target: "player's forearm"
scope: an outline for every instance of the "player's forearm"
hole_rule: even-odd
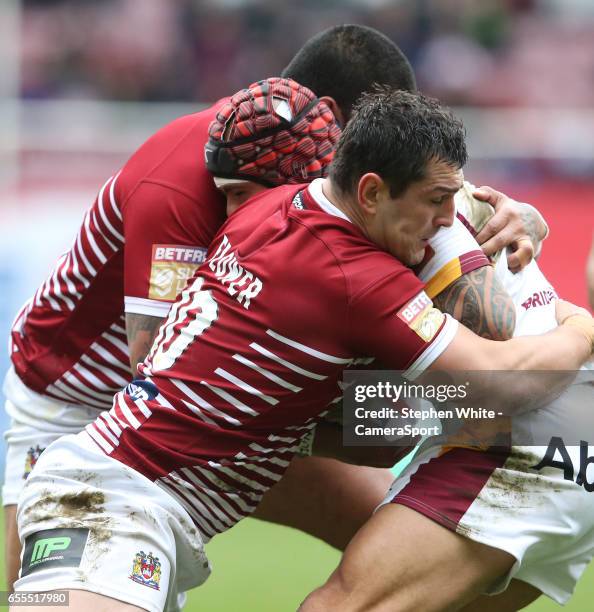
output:
[[[501,369],[511,371],[530,371],[545,370],[553,372],[563,370],[569,371],[578,369],[592,356],[592,345],[583,333],[576,329],[566,325],[562,325],[549,333],[539,336],[528,336],[514,338],[504,343],[491,347],[492,359],[490,369]]]
[[[164,318],[138,314],[126,313],[126,330],[130,355],[130,359],[132,375],[134,378],[137,373],[137,367],[146,357],[153,343],[159,329],[164,320]]]
[[[434,305],[442,311],[446,312],[461,322],[479,336],[493,340],[506,340],[512,338],[516,321],[515,307],[511,298],[495,275],[494,269],[490,266],[486,266],[463,275],[434,298]]]
[[[494,342],[477,337],[464,327],[459,328],[455,337],[448,347],[432,365],[431,370],[449,371],[454,384],[463,384],[469,383],[473,401],[484,408],[486,403],[492,408],[505,407],[508,414],[533,409],[551,401],[573,381],[574,374],[591,356],[594,343],[594,327],[591,318],[581,317],[586,328],[582,329],[567,323],[544,335],[514,338],[505,342]],[[430,381],[430,373],[424,382]]]
[[[505,365],[504,369],[512,374],[501,379],[494,378],[493,383],[496,387],[492,392],[502,400],[508,414],[520,413],[535,409],[551,402],[569,386],[575,378],[576,372],[592,355],[593,345],[581,332],[568,326],[563,325],[543,336],[521,337],[515,338],[496,347],[495,360],[502,359],[499,363]]]

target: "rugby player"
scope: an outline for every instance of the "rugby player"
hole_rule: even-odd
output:
[[[579,309],[567,305],[564,324],[548,335],[497,342],[481,339],[432,307],[421,282],[407,266],[422,262],[430,239],[454,220],[453,196],[461,187],[466,152],[462,125],[433,101],[401,91],[369,95],[347,126],[329,179],[304,186],[280,187],[254,197],[231,216],[213,242],[204,265],[173,306],[140,372],[146,377],[116,396],[114,407],[77,435],[63,437],[41,456],[24,489],[19,506],[19,531],[25,543],[22,576],[16,590],[68,588],[73,606],[115,610],[162,610],[176,600],[176,591],[200,584],[210,574],[202,544],[253,511],[267,489],[281,478],[304,435],[314,427],[321,412],[336,400],[342,369],[378,358],[383,365],[417,376],[427,369],[573,369],[590,357],[594,341],[594,322]],[[401,313],[418,307],[418,316],[411,320]]]
[[[53,272],[18,314],[11,335],[11,358],[13,366],[5,381],[6,408],[12,423],[6,435],[8,444],[4,491],[8,584],[12,584],[17,575],[20,551],[15,522],[16,501],[24,482],[42,450],[61,435],[78,432],[103,409],[110,409],[113,395],[131,380],[136,364],[143,359],[175,296],[205,257],[206,249],[225,218],[225,203],[207,170],[201,153],[208,138],[208,126],[224,102],[202,112],[177,119],[149,139],[113,178],[107,181],[87,215],[70,251],[59,261]],[[258,517],[300,528],[342,549],[381,499],[392,478],[389,473],[313,458],[295,462],[281,483],[260,505]],[[415,89],[414,76],[406,59],[395,45],[379,32],[362,26],[338,26],[321,33],[308,42],[284,71],[286,75],[305,80],[342,121],[349,119],[352,102],[376,80],[400,89]],[[510,222],[496,237],[510,243],[524,233],[508,200],[491,192],[482,196],[503,206],[502,217]],[[248,196],[259,183],[250,182],[238,188],[226,187],[229,199]],[[532,244],[524,238],[516,255],[523,260],[532,252]],[[458,273],[472,272],[471,261],[454,268]],[[275,170],[275,184],[287,180]],[[494,230],[483,236],[489,240]],[[302,495],[306,483],[308,495]]]
[[[588,435],[592,431],[594,396],[591,375],[578,377],[576,383],[555,401],[539,409],[512,418],[513,446],[500,448],[456,447],[446,435],[427,441],[392,486],[380,510],[354,538],[339,565],[326,584],[308,597],[300,608],[303,612],[373,610],[436,610],[455,609],[506,612],[523,608],[544,593],[561,605],[568,602],[577,581],[594,556],[593,472],[587,468],[594,460],[594,439]],[[558,326],[554,308],[557,294],[534,260],[518,274],[511,273],[505,249],[497,254],[496,274],[514,301],[516,313],[514,336],[526,336],[547,332]],[[487,204],[475,200],[466,185],[457,195],[457,210],[478,233],[491,213]],[[417,554],[420,543],[427,543],[421,555]]]
[[[21,487],[42,450],[63,434],[78,432],[101,411],[111,407],[113,395],[130,381],[176,295],[203,260],[207,248],[225,218],[225,201],[205,167],[203,151],[208,138],[208,127],[223,101],[204,111],[175,120],[147,140],[116,175],[106,182],[88,212],[69,252],[60,260],[48,278],[18,313],[11,334],[11,369],[5,382],[6,409],[12,424],[6,435],[7,451],[4,493],[8,585],[16,579],[19,563],[19,546],[15,520],[16,504]],[[352,101],[377,80],[395,88],[414,89],[414,78],[406,58],[392,42],[377,31],[360,26],[343,26],[324,31],[302,49],[293,62],[295,72],[309,72],[321,99],[340,117],[347,119]],[[349,540],[337,531],[344,528],[352,534],[369,515],[370,508],[379,501],[390,480],[387,472],[371,503],[365,500],[364,482],[374,482],[370,474],[354,481],[350,503],[354,525],[337,523],[331,516],[323,526],[320,513],[315,534],[338,546]],[[311,478],[308,469],[316,471],[315,458],[294,466],[297,489],[303,480],[311,481],[308,500],[323,496],[322,505],[332,491],[330,477]],[[346,482],[360,473],[349,466],[321,464],[336,475],[332,482]],[[320,72],[320,64],[333,65],[332,78]],[[297,521],[308,513],[294,511]],[[269,520],[291,521],[271,514]],[[282,509],[270,507],[272,514]],[[290,512],[295,504],[285,505]],[[309,525],[294,525],[308,530]]]

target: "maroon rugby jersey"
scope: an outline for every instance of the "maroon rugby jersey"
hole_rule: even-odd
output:
[[[316,182],[305,191],[303,186],[280,187],[255,197],[230,218],[214,240],[205,263],[172,308],[147,359],[138,369],[150,380],[117,395],[112,408],[87,427],[88,434],[108,454],[145,475],[181,502],[207,538],[228,528],[254,510],[263,493],[279,479],[292,458],[302,435],[313,427],[319,415],[341,396],[338,385],[344,369],[378,358],[386,368],[422,371],[446,348],[456,331],[455,321],[433,309],[417,276],[387,253],[377,249],[319,193],[314,200]]]
[[[131,376],[125,327],[124,302],[126,297],[126,311],[165,317],[176,295],[204,258],[208,246],[224,220],[224,202],[205,167],[204,146],[219,103],[207,110],[177,119],[152,136],[132,157],[117,175],[109,179],[88,211],[70,250],[59,259],[52,273],[17,315],[11,334],[11,358],[17,374],[27,386],[37,392],[72,403],[105,409],[111,406],[114,394],[130,381]]]

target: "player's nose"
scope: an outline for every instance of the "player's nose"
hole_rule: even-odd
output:
[[[446,198],[439,210],[434,223],[436,227],[449,227],[453,225],[455,214],[455,207],[454,196]]]

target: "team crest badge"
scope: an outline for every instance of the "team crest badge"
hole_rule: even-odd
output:
[[[40,447],[38,444],[34,447],[30,447],[26,454],[24,469],[23,478],[26,479],[31,472],[41,454],[45,449]]]
[[[138,583],[160,591],[159,585],[161,574],[161,564],[158,558],[154,556],[150,551],[148,555],[141,551],[134,557],[132,572],[129,578]]]

